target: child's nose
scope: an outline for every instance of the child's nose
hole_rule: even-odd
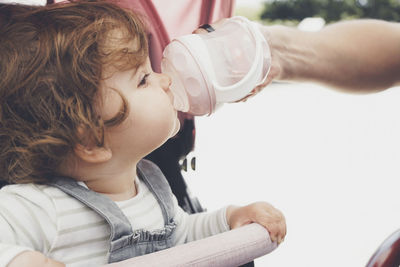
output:
[[[169,76],[166,74],[160,73],[161,77],[160,75],[160,82],[162,89],[165,89],[163,90],[168,91],[170,87],[172,82],[170,76]]]

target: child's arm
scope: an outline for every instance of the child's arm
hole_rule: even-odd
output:
[[[177,241],[175,245],[181,244],[201,239],[239,227],[254,222],[258,223],[266,228],[270,234],[271,240],[279,243],[282,242],[286,233],[286,226],[285,219],[282,213],[269,204],[264,202],[258,202],[242,207],[238,207],[232,206],[211,212],[206,212],[194,214],[188,214],[179,207],[175,198],[174,200],[177,211],[174,218],[177,223]]]
[[[265,202],[257,202],[243,207],[229,206],[226,213],[227,221],[231,229],[255,222],[263,226],[269,231],[270,237],[273,242],[281,243],[283,241],[286,234],[286,224],[284,216],[282,213],[271,205]]]
[[[54,267],[62,267],[66,266],[62,263],[51,259],[46,257],[46,256],[39,252],[35,251],[25,251],[15,257],[7,266],[8,267],[22,267],[27,266],[25,267],[33,266]]]
[[[176,245],[185,243],[205,238],[220,233],[225,232],[229,230],[229,226],[227,222],[226,215],[226,207],[212,212],[205,212],[193,214],[188,214],[179,207],[176,201],[176,208],[177,212],[174,218],[177,224],[176,234],[177,240]]]

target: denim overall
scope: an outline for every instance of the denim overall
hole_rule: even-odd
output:
[[[145,160],[141,160],[137,165],[138,175],[141,180],[146,184],[157,200],[161,208],[164,220],[164,228],[154,231],[149,231],[141,229],[133,231],[130,223],[117,205],[109,198],[86,188],[78,184],[75,180],[68,178],[61,178],[52,183],[51,185],[61,190],[67,194],[75,198],[90,208],[104,218],[110,226],[110,243],[108,263],[116,262],[142,255],[165,249],[173,246],[175,241],[175,232],[176,224],[173,219],[175,213],[174,209],[172,193],[169,185],[166,179],[158,167],[152,162]]]

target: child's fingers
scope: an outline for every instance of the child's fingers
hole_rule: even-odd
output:
[[[283,241],[286,235],[287,228],[286,227],[286,223],[282,223],[281,225],[280,223],[278,235],[277,242],[279,244]]]
[[[286,234],[286,223],[284,215],[278,210],[271,205],[267,203],[256,203],[254,206],[254,221],[264,226],[268,231],[270,235],[271,240],[279,244],[284,238]]]
[[[272,242],[276,242],[279,244],[284,239],[286,230],[285,231],[285,226],[280,223],[275,223],[267,223],[262,225],[268,230]]]
[[[286,234],[286,225],[285,218],[281,212],[268,203],[264,202],[257,202],[244,207],[236,207],[232,206],[228,207],[227,212],[228,223],[231,229],[233,229],[247,224],[253,222],[260,224],[268,230],[272,242],[276,242],[279,244],[284,238]]]

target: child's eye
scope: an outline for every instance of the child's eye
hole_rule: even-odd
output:
[[[138,87],[141,87],[147,84],[147,79],[150,74],[148,73],[149,74],[145,74],[141,80],[138,85]]]

